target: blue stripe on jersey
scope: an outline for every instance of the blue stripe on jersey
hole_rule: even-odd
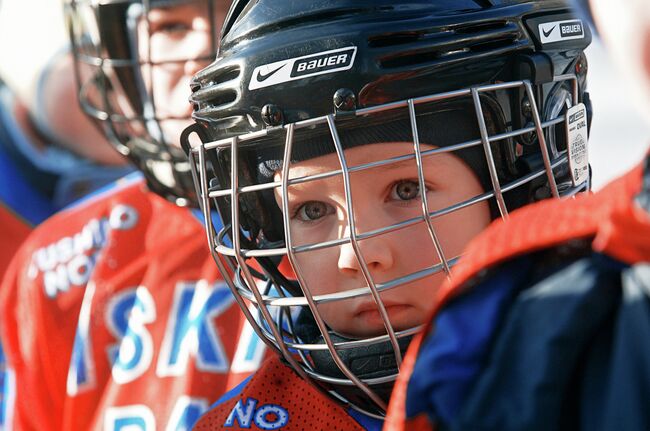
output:
[[[4,204],[8,208],[24,220],[33,226],[39,224],[55,212],[55,209],[49,200],[44,197],[26,182],[24,178],[15,167],[12,161],[0,148],[0,204]]]
[[[221,220],[217,211],[212,211],[211,216],[213,223],[214,228],[217,234],[223,227],[222,219]],[[201,210],[194,207],[191,211],[195,218],[204,226],[204,218]]]
[[[250,381],[254,374],[247,378],[238,385],[232,389],[227,392],[212,405],[209,409],[212,409],[240,395],[244,388]]]
[[[13,415],[13,407],[15,396],[15,379],[12,370],[8,367],[1,343],[0,345],[0,430],[7,430],[11,429],[11,423]]]
[[[369,416],[353,409],[349,409],[348,414],[363,427],[366,431],[381,431],[384,421]]]
[[[1,343],[0,346],[0,430],[4,430],[6,426],[6,420],[5,405],[8,398],[8,392],[6,388],[7,373],[6,366],[6,362]]]

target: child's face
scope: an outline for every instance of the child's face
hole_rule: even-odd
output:
[[[153,8],[148,13],[147,20],[143,17],[138,20],[138,48],[140,60],[147,62],[142,69],[143,78],[156,105],[158,118],[163,118],[160,122],[164,136],[169,143],[179,145],[180,132],[191,123],[192,106],[188,103],[189,84],[194,74],[214,60],[214,51],[220,28],[230,5],[231,0],[218,0],[213,2],[215,6],[214,16],[210,16],[209,0],[196,0],[183,2],[173,6]]]
[[[418,184],[417,168],[414,159],[395,164],[351,173],[351,190],[357,235],[423,215]],[[343,179],[341,175],[325,179],[288,186],[290,228],[294,247],[342,238],[349,236]],[[376,284],[380,284],[441,263],[426,225],[423,221],[406,228],[359,241],[361,253]],[[296,254],[296,263],[310,292],[316,296],[368,286],[350,243],[339,246]],[[429,212],[454,205],[484,192],[480,183],[469,167],[461,159],[447,153],[424,158],[423,170],[426,184]],[[384,291],[381,295],[394,329],[401,330],[422,324],[428,315],[434,293],[446,276],[441,272],[434,275]],[[318,309],[327,324],[338,333],[353,337],[373,336],[386,333],[372,296],[365,296],[320,304]],[[458,256],[469,241],[490,223],[489,204],[482,202],[431,220],[447,259]],[[352,148],[345,151],[348,166],[352,167],[369,162],[403,155],[412,150],[412,143],[382,143]],[[290,165],[289,178],[296,178],[341,169],[335,153]],[[275,197],[281,207],[281,196],[278,190]],[[423,144],[423,150],[434,148]],[[278,172],[276,180],[282,179]]]

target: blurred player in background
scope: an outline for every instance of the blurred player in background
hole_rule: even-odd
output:
[[[525,204],[552,196],[567,196],[589,187],[586,153],[577,178],[568,165],[565,122],[573,111],[587,124],[586,65],[583,49],[590,43],[590,32],[562,1],[527,1],[493,4],[477,1],[319,1],[239,0],[230,11],[218,60],[197,74],[192,84],[195,124],[184,132],[206,221],[216,206],[224,227],[208,225],[208,238],[218,265],[252,325],[276,353],[250,379],[229,393],[198,423],[196,429],[379,429],[404,348],[428,317],[433,298],[466,243],[492,221]],[[561,32],[557,22],[573,22],[570,35]],[[253,300],[259,316],[250,313],[246,300]],[[195,133],[202,143],[188,141]]]
[[[41,72],[36,87],[34,101],[22,101],[0,77],[0,280],[20,245],[34,227],[59,210],[91,192],[133,171],[132,166],[111,145],[79,108],[71,56],[68,50],[62,50],[54,56]],[[11,386],[12,376],[5,366],[3,350],[0,344],[0,393]],[[0,400],[0,430],[11,408],[11,395],[9,391]]]
[[[0,81],[0,200],[0,225],[3,246],[0,252],[0,274],[2,274],[19,245],[32,228],[57,211],[89,193],[125,175],[133,170],[126,159],[115,150],[92,122],[82,113],[76,98],[76,87],[71,55],[66,49],[53,57],[39,77],[34,102],[25,104],[4,82]]]
[[[647,408],[650,390],[650,153],[638,166],[596,194],[562,202],[546,202],[526,208],[513,216],[508,224],[496,223],[470,245],[451,282],[436,300],[436,311],[423,339],[413,344],[392,398],[387,430],[433,429],[444,430],[647,430],[650,425],[650,412]],[[633,81],[640,109],[650,121],[650,4],[645,0],[582,0],[581,8],[592,19],[623,73]],[[625,151],[626,142],[612,142],[611,151]]]
[[[226,285],[221,281],[206,249],[202,221],[191,208],[194,201],[187,159],[178,146],[179,133],[189,122],[191,107],[187,101],[190,77],[215,57],[219,28],[230,2],[213,0],[117,1],[65,1],[65,8],[79,85],[78,96],[83,110],[103,125],[107,138],[144,173],[133,175],[57,214],[32,232],[11,264],[1,290],[2,331],[9,362],[15,373],[15,408],[10,425],[17,429],[57,430],[62,429],[189,429],[196,419],[223,392],[255,369],[265,346],[257,343],[251,331],[242,335],[243,320]]]
[[[21,244],[34,227],[58,210],[96,189],[125,175],[134,169],[113,148],[82,113],[76,100],[76,88],[72,66],[71,57],[64,54],[56,56],[40,76],[37,94],[40,102],[35,105],[36,109],[29,110],[0,78],[0,279]],[[12,376],[6,368],[3,351],[0,344],[0,393],[11,384]],[[0,401],[0,426],[10,408],[11,398],[8,392]],[[82,148],[80,142],[86,142]]]

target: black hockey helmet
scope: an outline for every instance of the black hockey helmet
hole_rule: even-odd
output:
[[[592,39],[589,30],[562,1],[470,0],[333,0],[306,2],[270,0],[244,1],[234,3],[224,27],[220,55],[214,63],[196,75],[191,88],[196,124],[185,130],[182,142],[189,154],[215,260],[257,333],[302,375],[338,399],[368,413],[381,416],[401,359],[401,352],[417,327],[396,331],[391,325],[378,293],[440,273],[448,273],[458,256],[446,254],[431,221],[480,202],[490,202],[493,217],[505,217],[515,208],[538,199],[571,195],[589,188],[589,172],[568,169],[566,113],[591,114],[586,88],[587,63],[583,51]],[[454,154],[470,166],[483,186],[484,193],[430,212],[425,202],[421,216],[367,232],[357,232],[348,217],[347,236],[313,244],[298,244],[291,237],[286,189],[294,185],[339,175],[347,185],[352,173],[409,160],[418,164],[418,179],[422,190],[425,181],[421,160],[443,153]],[[367,267],[363,272],[368,286],[350,291],[315,296],[301,274],[296,255],[358,242],[404,229],[418,223],[426,224],[439,260],[422,270],[378,284]],[[334,333],[318,312],[318,305],[367,295],[374,299],[385,324],[385,335],[353,339]],[[344,153],[347,148],[380,142],[406,142],[403,156],[348,167]],[[310,177],[288,178],[289,165],[334,152],[340,158],[340,169]],[[218,232],[210,222],[212,208],[217,207],[226,228]],[[296,274],[290,276],[283,265],[286,256]],[[245,299],[254,302],[258,312],[249,312]],[[439,147],[422,151],[421,143],[434,143]],[[362,268],[364,259],[357,246],[354,253]],[[346,189],[348,209],[352,208],[352,197]],[[201,142],[191,139],[195,133]]]

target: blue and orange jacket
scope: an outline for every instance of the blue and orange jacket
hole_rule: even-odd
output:
[[[650,395],[650,201],[650,153],[643,163],[598,193],[564,201],[547,201],[520,209],[506,222],[497,222],[471,243],[464,257],[454,271],[455,277],[441,291],[436,300],[433,317],[423,333],[410,346],[393,393],[385,426],[386,430],[650,430],[650,411],[646,408]]]

